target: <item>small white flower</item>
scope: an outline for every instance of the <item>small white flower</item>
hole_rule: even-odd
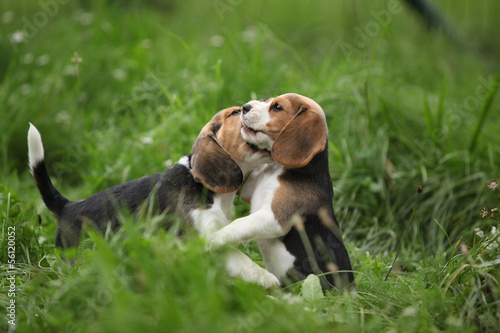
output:
[[[484,233],[481,229],[477,228],[475,229],[475,233],[478,237],[482,238],[484,237]]]
[[[78,9],[73,12],[72,17],[74,21],[78,22],[82,25],[88,25],[92,23],[93,21],[93,14],[89,12],[86,12],[82,9]]]
[[[25,32],[20,30],[15,30],[10,36],[10,42],[14,44],[18,44],[22,42],[26,39],[27,36]]]
[[[153,139],[150,137],[143,137],[141,140],[142,143],[146,145],[152,144],[153,143]]]
[[[417,313],[417,307],[413,306],[411,306],[404,309],[402,315],[406,317],[415,316]]]
[[[461,319],[454,317],[451,316],[447,317],[445,321],[448,325],[457,327],[461,327],[462,326],[462,322]]]
[[[495,190],[498,186],[499,188],[499,181],[495,179],[493,179],[489,181],[487,186],[492,190]]]
[[[63,69],[63,75],[68,76],[77,76],[78,74],[78,70],[77,65],[66,65]]]
[[[57,123],[68,124],[71,122],[71,117],[69,113],[67,111],[63,110],[64,111],[61,111],[57,114],[56,115],[55,119]]]
[[[165,161],[164,164],[165,167],[169,167],[173,165],[173,163],[172,159],[169,159]]]
[[[486,248],[487,250],[491,252],[495,251],[498,247],[499,246],[497,242],[491,242]]]
[[[225,38],[223,36],[217,35],[213,35],[215,36],[210,37],[210,44],[215,47],[221,47],[223,46],[225,42]]]
[[[34,59],[34,55],[31,53],[26,53],[22,58],[21,60],[23,64],[30,64],[32,63]]]
[[[50,61],[50,56],[47,54],[46,54],[39,56],[36,60],[36,64],[41,67],[47,65]]]
[[[86,12],[82,13],[78,19],[78,21],[81,23],[79,24],[85,25],[83,26],[90,25],[93,21],[93,14],[89,12]]]
[[[117,80],[118,81],[122,81],[127,77],[127,73],[124,69],[118,68],[119,69],[115,69],[112,73],[113,78]]]
[[[20,90],[23,95],[28,95],[31,90],[31,86],[29,84],[25,83],[26,84],[21,85]]]
[[[497,228],[494,226],[492,226],[491,232],[492,236],[496,236],[497,232]]]
[[[242,40],[245,42],[250,43],[254,41],[257,37],[258,33],[258,28],[255,26],[249,26],[242,34]]]

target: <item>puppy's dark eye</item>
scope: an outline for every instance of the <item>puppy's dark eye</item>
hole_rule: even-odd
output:
[[[238,115],[242,112],[240,111],[242,110],[238,109],[234,111],[229,115],[231,116]]]
[[[276,103],[276,104],[273,105],[272,108],[274,111],[283,111],[283,109],[280,105]]]
[[[263,102],[267,101],[267,99],[266,99],[262,99],[258,101]]]

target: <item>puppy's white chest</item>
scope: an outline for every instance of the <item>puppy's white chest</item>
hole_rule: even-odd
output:
[[[251,202],[251,214],[265,207],[270,209],[274,194],[276,190],[280,185],[278,177],[282,172],[283,167],[277,164],[270,164],[255,170],[251,177],[250,181],[254,182],[254,191],[252,195]]]

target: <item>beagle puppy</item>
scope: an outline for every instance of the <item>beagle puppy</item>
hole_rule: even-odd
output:
[[[240,133],[241,127],[241,107],[231,107],[217,113],[201,131],[192,148],[191,154],[183,157],[174,165],[163,172],[133,180],[104,190],[85,199],[77,201],[71,201],[63,196],[52,184],[45,165],[43,147],[40,133],[31,123],[28,135],[29,165],[37,186],[46,205],[57,217],[56,247],[62,248],[75,247],[79,243],[83,223],[87,222],[103,234],[109,226],[112,230],[119,228],[118,214],[120,210],[126,209],[136,214],[144,203],[151,205],[155,214],[165,213],[167,219],[178,215],[204,237],[209,235],[227,224],[232,217],[235,192],[241,185],[246,175],[257,166],[272,161],[271,154],[243,140]],[[238,250],[232,249],[227,258],[227,271],[231,277],[240,277],[247,281],[258,283],[267,288],[280,284],[275,276],[259,266]]]
[[[255,169],[241,190],[241,197],[251,204],[250,215],[238,219],[209,236],[209,247],[213,248],[228,244],[239,244],[254,240],[258,243],[267,269],[285,283],[301,280],[310,274],[319,274],[323,289],[328,290],[334,286],[339,289],[354,288],[354,279],[350,261],[332,205],[333,189],[328,163],[328,131],[324,111],[315,101],[297,94],[286,94],[269,100],[251,101],[243,106],[241,135],[246,141],[271,152],[274,162]]]

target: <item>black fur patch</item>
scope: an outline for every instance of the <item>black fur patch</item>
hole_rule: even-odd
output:
[[[214,135],[216,135],[218,131],[219,131],[222,126],[222,124],[220,123],[216,123],[212,124],[212,125],[211,129]]]
[[[158,173],[127,182],[101,191],[83,200],[67,203],[61,211],[58,221],[58,227],[56,239],[56,247],[70,247],[77,246],[80,236],[83,223],[87,222],[100,232],[105,233],[109,224],[113,230],[119,228],[118,210],[127,210],[135,214],[144,202],[152,204],[153,213],[157,214],[167,211],[166,224],[176,216],[180,217],[190,223],[190,213],[193,209],[202,208],[207,209],[212,206],[214,193],[195,181],[190,169],[180,164],[176,164],[162,173]]]

